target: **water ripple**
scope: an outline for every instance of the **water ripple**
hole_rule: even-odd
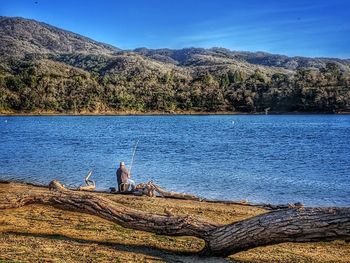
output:
[[[71,186],[79,186],[88,170],[92,169],[98,189],[107,189],[115,184],[115,170],[120,160],[130,163],[133,146],[136,140],[140,140],[133,169],[133,177],[139,182],[153,180],[164,187],[176,191],[193,193],[207,198],[226,199],[247,199],[253,202],[283,203],[300,201],[308,205],[331,205],[350,206],[350,116],[325,115],[281,116],[236,116],[146,116],[54,117],[0,117],[0,179],[9,179],[46,184],[53,179],[58,179]]]

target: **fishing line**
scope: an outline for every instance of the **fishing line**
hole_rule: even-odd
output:
[[[138,139],[134,147],[132,157],[130,166],[129,170],[129,174],[131,177],[131,172],[134,161],[134,159],[136,151],[139,141],[139,139]]]

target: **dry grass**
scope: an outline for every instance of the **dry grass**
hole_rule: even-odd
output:
[[[192,253],[198,251],[204,246],[202,240],[191,237],[169,237],[127,229],[97,217],[85,214],[58,210],[52,207],[37,205],[31,205],[24,207],[0,211],[0,262],[192,262],[196,261],[207,262],[225,262],[229,261],[250,262],[350,262],[350,245],[344,242],[338,242],[295,244],[288,243],[254,249],[233,255],[228,259],[211,258],[199,259]],[[106,197],[118,203],[144,211],[151,211],[155,213],[163,213],[164,208],[172,209],[173,213],[179,215],[191,214],[218,223],[227,223],[244,219],[266,212],[261,208],[237,205],[154,198],[126,196],[105,194],[98,194]],[[48,191],[47,189],[20,184],[0,184],[0,196],[9,192],[36,191]]]

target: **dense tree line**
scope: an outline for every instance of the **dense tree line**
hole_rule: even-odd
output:
[[[97,56],[88,58],[76,56],[61,56],[44,67],[42,58],[32,58],[21,61],[13,61],[0,68],[0,111],[32,112],[37,111],[70,112],[75,113],[83,112],[124,111],[134,110],[143,112],[152,111],[172,112],[177,111],[206,111],[210,112],[219,111],[262,112],[266,109],[276,112],[330,112],[349,111],[350,101],[349,77],[345,76],[335,63],[328,63],[325,68],[319,70],[301,69],[292,74],[275,73],[268,75],[258,70],[251,74],[238,70],[227,69],[223,72],[214,73],[207,70],[194,70],[188,75],[183,75],[173,70],[153,72],[137,66],[126,68],[124,64]]]

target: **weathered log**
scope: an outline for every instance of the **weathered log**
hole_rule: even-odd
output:
[[[140,192],[145,195],[152,197],[156,196],[156,193],[158,193],[158,196],[163,197],[178,199],[189,200],[195,200],[197,201],[202,200],[198,197],[190,194],[182,193],[171,191],[167,191],[150,181],[151,182],[146,183],[142,183],[138,184],[135,188],[135,190]]]
[[[85,178],[85,181],[86,185],[78,187],[77,190],[90,191],[91,191],[95,190],[96,186],[95,181],[91,180],[90,179],[91,174],[92,176],[92,171],[89,171]]]
[[[81,186],[77,188],[77,190],[84,191],[94,191],[95,189],[95,185],[83,185],[85,186]]]
[[[59,181],[52,181],[49,185],[50,193],[30,193],[12,194],[5,196],[5,200],[0,200],[0,209],[15,208],[30,204],[38,204],[51,205],[64,210],[75,211],[92,214],[108,220],[127,228],[152,232],[159,234],[177,236],[190,235],[198,237],[205,236],[207,231],[216,227],[217,225],[207,222],[199,220],[190,216],[180,217],[182,216],[171,217],[144,212],[129,208],[102,197],[97,196],[87,192],[69,190],[63,186]]]
[[[260,203],[256,204],[250,203],[246,200],[233,201],[225,200],[217,200],[201,198],[197,196],[185,193],[181,193],[172,191],[167,191],[151,181],[147,183],[139,183],[135,188],[136,191],[132,191],[124,192],[122,193],[132,194],[140,196],[141,195],[145,195],[151,197],[157,196],[161,197],[177,199],[186,200],[204,201],[209,203],[232,204],[248,206],[259,207],[270,210],[277,210],[289,208],[300,208],[304,206],[302,203],[298,202],[294,203],[282,204],[277,205],[265,203]]]
[[[163,189],[157,185],[151,182],[150,182],[154,189],[154,191],[158,192],[162,197],[169,197],[178,199],[193,200],[199,201],[200,199],[199,197],[189,194],[184,193],[180,193],[171,191],[170,192]]]
[[[288,208],[290,209],[280,210],[261,215],[239,222],[219,227],[210,233],[206,249],[202,252],[207,255],[227,255],[256,247],[287,242],[311,242],[322,241],[343,240],[350,241],[350,208]]]
[[[141,195],[145,195],[150,197],[154,197],[156,196],[155,191],[155,189],[151,181],[147,183],[141,183],[135,186],[136,193],[140,193]]]
[[[36,203],[54,206],[65,210],[76,211],[92,214],[116,223],[124,227],[166,235],[179,236],[193,236],[201,238],[205,241],[205,246],[201,253],[207,255],[224,256],[251,248],[284,242],[309,242],[313,241],[350,240],[350,208],[291,208],[268,213],[238,222],[226,225],[218,225],[189,216],[175,216],[170,212],[163,215],[148,213],[129,208],[90,193],[69,190],[57,181],[52,181],[49,186],[52,191],[48,193],[27,193],[7,195],[5,199],[0,201],[0,209],[14,208]]]

